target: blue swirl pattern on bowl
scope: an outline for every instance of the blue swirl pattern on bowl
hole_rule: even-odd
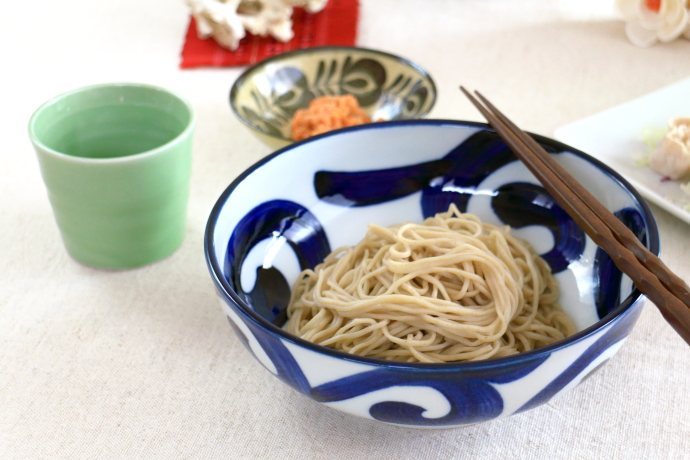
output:
[[[266,368],[295,389],[324,404],[362,417],[411,426],[449,426],[474,423],[518,412],[543,404],[560,392],[575,385],[617,351],[638,318],[643,299],[630,282],[543,189],[492,130],[481,124],[431,120],[371,125],[329,134],[287,148],[260,162],[237,179],[220,198],[209,219],[206,238],[207,260],[227,315],[248,348]],[[305,342],[282,331],[291,285],[300,270],[317,265],[334,247],[359,241],[368,223],[389,224],[421,219],[447,209],[450,202],[489,221],[511,225],[520,236],[533,243],[551,267],[561,285],[563,306],[573,317],[581,332],[562,342],[518,356],[480,362],[436,365],[396,363],[351,356]],[[614,172],[582,153],[554,141],[538,137],[539,142],[587,186],[605,198],[604,203],[653,251],[658,253],[658,237],[652,215],[637,193]]]

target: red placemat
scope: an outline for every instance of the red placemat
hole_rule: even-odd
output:
[[[238,66],[255,63],[271,56],[295,49],[329,45],[351,46],[355,43],[359,10],[358,0],[329,0],[327,5],[320,13],[310,14],[300,8],[295,8],[292,16],[294,36],[288,43],[282,43],[271,37],[260,37],[249,34],[241,41],[238,50],[232,51],[221,47],[212,38],[200,39],[197,34],[195,20],[191,18],[182,51],[181,68]]]

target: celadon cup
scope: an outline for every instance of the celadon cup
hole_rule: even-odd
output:
[[[42,175],[57,224],[68,253],[79,262],[92,267],[114,269],[132,268],[153,262],[172,254],[184,239],[191,164],[191,148],[195,114],[187,102],[165,89],[141,84],[105,84],[82,88],[60,95],[42,105],[33,115],[29,124],[29,134],[37,154]]]

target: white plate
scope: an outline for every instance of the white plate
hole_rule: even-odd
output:
[[[690,116],[690,78],[689,78],[630,101],[561,127],[555,131],[554,137],[599,159],[620,173],[648,199],[686,222],[690,223],[690,196],[681,190],[679,182],[669,181],[662,181],[662,177],[645,166],[641,166],[635,161],[649,150],[643,141],[643,134],[646,130],[665,128],[670,119],[679,116]]]

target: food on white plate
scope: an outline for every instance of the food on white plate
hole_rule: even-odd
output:
[[[675,180],[690,179],[690,117],[680,117],[672,119],[669,123],[669,126],[662,140],[652,152],[649,158],[649,167],[653,170],[665,177]]]

